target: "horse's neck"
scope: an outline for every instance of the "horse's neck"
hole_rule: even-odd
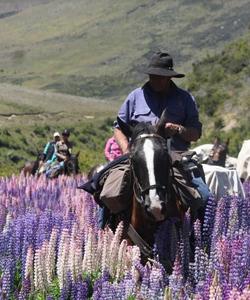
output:
[[[157,226],[156,223],[152,222],[146,214],[144,208],[143,209],[134,197],[133,201],[131,218],[130,223],[141,237],[144,240],[150,245],[152,246],[154,241],[154,234],[156,230]]]

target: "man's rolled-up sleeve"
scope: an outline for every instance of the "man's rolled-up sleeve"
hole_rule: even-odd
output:
[[[133,93],[131,93],[126,99],[122,105],[118,113],[117,117],[126,124],[129,124],[131,120],[132,113],[133,107]],[[117,122],[115,122],[114,125],[115,128],[119,128],[119,126]]]

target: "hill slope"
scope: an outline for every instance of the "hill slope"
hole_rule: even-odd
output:
[[[55,130],[61,132],[64,128],[68,128],[71,133],[70,138],[74,145],[74,152],[80,151],[80,166],[82,171],[87,171],[94,164],[104,160],[103,150],[105,141],[111,134],[111,127],[116,116],[119,104],[115,102],[110,105],[106,100],[90,99],[81,97],[34,90],[17,86],[12,86],[8,84],[0,84],[0,175],[10,175],[13,173],[17,173],[25,161],[35,159],[37,152],[42,150],[45,145],[52,137]]]
[[[167,1],[157,0],[116,1],[108,0],[56,0],[18,0],[8,1],[0,0],[0,7],[3,12],[0,16],[0,80],[29,87],[46,89],[84,96],[117,97],[128,93],[130,88],[143,80],[142,68],[152,51],[159,48],[167,49],[175,58],[182,70],[189,70],[191,61],[195,61],[209,51],[217,49],[224,43],[234,39],[243,33],[249,25],[250,16],[250,2],[246,0],[231,1],[215,0],[208,1],[174,0]]]
[[[33,90],[27,88],[2,84],[0,88],[0,123],[1,127],[0,136],[1,157],[0,162],[0,174],[10,174],[23,164],[24,160],[36,155],[37,149],[41,149],[54,130],[61,130],[67,126],[72,132],[71,137],[75,145],[76,150],[82,150],[80,159],[82,170],[88,170],[92,164],[103,161],[103,149],[106,138],[111,135],[111,126],[120,105],[120,101],[112,102],[108,101]],[[243,37],[228,45],[220,52],[215,55],[210,55],[193,65],[193,70],[188,75],[183,83],[196,97],[200,110],[201,119],[203,123],[203,136],[199,143],[212,142],[216,134],[224,139],[230,137],[230,154],[236,156],[244,139],[250,139],[250,53],[250,31]]]
[[[237,155],[241,147],[243,139],[250,139],[250,72],[250,31],[245,36],[230,44],[225,47],[222,52],[212,56],[208,56],[203,60],[193,65],[193,70],[187,78],[186,85],[189,90],[196,96],[204,126],[204,131],[203,140],[198,142],[207,141],[212,142],[215,135],[225,138],[230,138],[230,150],[232,155]]]

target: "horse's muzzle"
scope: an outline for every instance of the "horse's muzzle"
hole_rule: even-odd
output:
[[[166,219],[166,206],[164,202],[163,201],[159,201],[158,205],[156,205],[152,206],[152,205],[147,208],[148,213],[152,216],[155,221],[158,222],[162,221]]]

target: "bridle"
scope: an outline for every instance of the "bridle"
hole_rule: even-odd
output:
[[[135,172],[132,161],[132,156],[130,156],[130,164],[134,181],[134,191],[135,197],[138,202],[143,205],[144,203],[144,195],[149,191],[153,189],[156,189],[161,190],[165,192],[169,192],[168,191],[167,185],[159,184],[148,185],[147,187],[143,188],[142,187],[135,173]],[[162,140],[165,144],[166,142],[166,141],[163,137],[158,134],[154,133],[148,133],[150,134],[145,133],[138,136],[134,139],[133,143],[137,142],[136,141],[148,138],[156,138]],[[170,156],[168,155],[170,167],[172,165]],[[171,175],[172,173],[172,166],[170,169]]]
[[[145,206],[146,205],[145,201],[144,196],[147,192],[153,189],[156,189],[164,191],[166,193],[170,193],[170,190],[167,185],[159,184],[148,185],[147,187],[143,188],[142,187],[135,173],[135,172],[132,161],[133,156],[130,153],[130,158],[129,156],[131,171],[133,176],[134,184],[133,183],[134,195],[135,199],[141,206]],[[153,249],[141,236],[136,230],[131,223],[128,226],[127,233],[132,242],[139,247],[141,252],[145,257],[149,257],[153,255]],[[162,140],[166,144],[166,140],[161,136],[155,133],[151,133],[147,134],[146,133],[138,136],[133,140],[133,144],[134,143],[138,140],[149,138],[156,138]],[[170,156],[168,155],[170,167],[172,165]],[[170,169],[171,174],[173,174],[172,166]]]

